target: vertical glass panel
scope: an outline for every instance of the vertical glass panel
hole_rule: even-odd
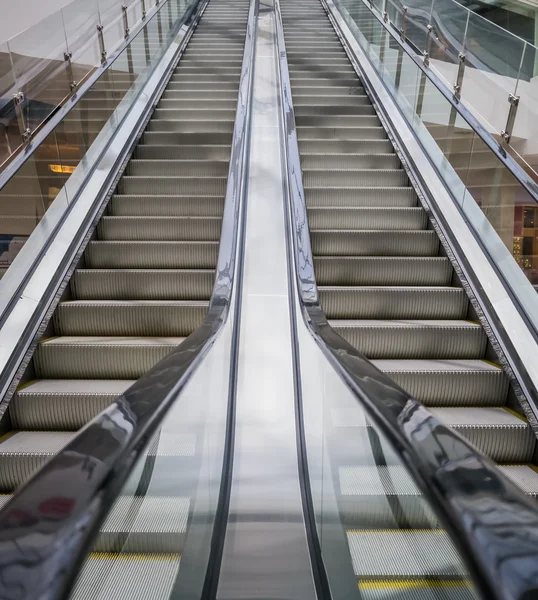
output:
[[[124,3],[127,5],[128,24],[129,23],[130,30],[142,20],[142,5],[141,0],[129,0]]]
[[[316,518],[316,525],[329,584],[335,598],[352,598],[397,600],[412,599],[445,600],[450,597],[474,600],[478,597],[463,561],[428,500],[422,493],[398,454],[328,362],[304,326],[298,326],[304,424],[311,490]],[[410,435],[430,440],[442,452],[442,441],[429,421],[409,419]]]
[[[74,80],[79,83],[95,67],[100,65],[101,61],[97,32],[99,21],[98,5],[96,0],[74,0],[62,9],[63,21],[64,21],[67,45],[72,55],[71,60]]]
[[[125,33],[123,21],[123,15],[122,10],[123,0],[97,0],[99,8],[99,14],[100,22],[103,27],[103,34],[106,52],[109,56],[120,42],[124,40]]]
[[[419,53],[424,53],[426,50],[428,31],[427,27],[430,22],[432,5],[432,0],[412,0],[407,2],[408,7],[406,37],[408,42],[415,46]]]
[[[7,270],[59,192],[66,180],[68,175],[62,173],[62,164],[55,135],[53,132],[43,142],[33,155],[24,164],[9,182],[0,191],[0,276]]]
[[[61,101],[71,93],[70,82],[71,84],[70,66],[64,55],[67,51],[63,21],[61,12],[56,12],[36,25],[9,40],[8,44],[19,90],[24,93],[25,99],[23,109],[27,128],[33,131],[56,107]]]
[[[463,52],[464,41],[469,11],[462,6],[455,2],[444,0],[433,0],[431,22],[433,29],[431,33],[430,54],[430,65],[447,83],[450,88],[455,81],[459,63],[459,54]]]
[[[18,123],[13,96],[16,92],[16,78],[12,66],[9,50],[7,44],[0,44],[0,166],[21,143],[21,136]]]
[[[510,145],[524,161],[527,168],[533,170],[538,180],[538,49],[534,46],[527,44],[524,51],[523,59],[517,86],[516,95],[520,97],[517,113],[510,141]]]

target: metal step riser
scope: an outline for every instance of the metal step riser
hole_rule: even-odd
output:
[[[357,94],[350,94],[346,93],[328,95],[321,95],[315,96],[309,93],[293,94],[294,105],[295,113],[307,107],[319,106],[321,111],[325,107],[332,107],[336,105],[340,108],[347,106],[351,107],[362,106],[371,107],[369,97]],[[326,91],[324,87],[319,93],[325,94]]]
[[[401,168],[400,160],[396,154],[375,154],[372,150],[372,154],[325,154],[310,154],[302,153],[301,158],[301,165],[303,170],[312,169],[370,169],[374,170],[387,169],[397,169]]]
[[[227,177],[221,177],[168,177],[169,178],[124,176],[120,181],[117,189],[119,194],[139,194],[174,195],[179,193],[183,195],[203,196],[212,195],[224,196],[226,192],[226,187]]]
[[[131,553],[137,555],[157,555],[182,553],[186,536],[185,532],[175,533],[177,532],[157,531],[154,532],[148,531],[139,532],[130,530],[125,532],[99,532],[92,546],[92,552],[99,553]]]
[[[460,328],[434,327],[426,328],[422,327],[391,328],[387,325],[386,327],[359,327],[341,326],[336,321],[331,323],[334,330],[368,358],[377,359],[481,359],[484,355],[486,344],[486,337],[484,331],[479,326],[472,328]]]
[[[34,356],[34,363],[37,376],[41,378],[82,379],[138,379],[172,351],[176,346],[139,345],[127,346],[104,345],[94,346],[86,345],[75,346],[71,344],[67,345],[46,345],[40,344]]]
[[[169,84],[162,97],[166,98],[189,97],[189,95],[194,93],[199,94],[205,91],[207,96],[207,91],[221,92],[231,93],[233,92],[237,98],[237,95],[239,86],[238,81],[228,81],[228,82],[219,80],[201,81],[193,80],[195,81],[183,81],[177,84]]]
[[[314,257],[314,264],[317,284],[321,286],[358,286],[362,285],[427,286],[437,286],[450,285],[452,277],[452,267],[447,259],[434,257],[402,258],[392,256],[385,258],[381,257],[363,258],[339,258]]]
[[[152,118],[158,121],[164,121],[168,122],[181,121],[193,122],[208,121],[212,122],[225,121],[229,121],[235,119],[235,108],[227,109],[205,109],[196,107],[189,109],[179,109],[169,108],[171,109],[158,108],[155,110]]]
[[[343,126],[341,127],[329,127],[301,126],[297,128],[297,134],[300,148],[303,140],[316,140],[320,139],[335,140],[380,140],[387,139],[387,135],[385,131],[382,127],[356,127],[352,128]]]
[[[180,111],[180,114],[184,114],[184,111],[188,109],[199,109],[204,111],[209,110],[224,110],[235,111],[237,104],[237,97],[228,99],[224,98],[219,94],[219,100],[210,100],[198,98],[196,100],[192,99],[177,99],[179,100],[162,99],[158,105],[158,109]]]
[[[147,306],[138,304],[128,305],[118,305],[110,304],[96,306],[92,304],[83,305],[70,303],[62,303],[54,313],[55,330],[59,335],[72,336],[141,336],[186,337],[202,324],[203,319],[207,311],[207,306],[180,306],[163,303],[160,307],[154,304]]]
[[[328,319],[462,319],[466,316],[468,305],[468,300],[463,290],[455,288],[389,288],[344,288],[332,290],[320,286],[320,298],[323,309]]]
[[[368,127],[377,127],[381,125],[377,116],[368,115],[362,116],[344,116],[330,115],[320,116],[316,115],[312,116],[304,116],[296,115],[296,123],[297,127],[317,127],[321,128],[325,127],[330,128],[334,127],[343,128]]]
[[[439,240],[433,231],[418,232],[374,231],[314,231],[311,234],[312,251],[314,255],[323,256],[407,256],[412,257],[437,256],[439,247]]]
[[[115,216],[166,216],[221,217],[224,209],[224,198],[214,197],[194,197],[140,196],[113,196],[108,206],[109,214]]]
[[[417,400],[430,407],[498,406],[504,405],[508,389],[508,381],[500,369],[498,372],[485,371],[481,372],[471,371],[430,373],[426,372],[407,373],[386,371],[387,375]]]
[[[353,171],[328,171],[303,169],[303,182],[306,187],[341,188],[350,187],[358,188],[365,187],[405,187],[408,183],[407,173],[402,169],[390,171],[375,170]],[[358,195],[361,190],[357,189]]]
[[[393,152],[393,146],[389,140],[358,140],[354,141],[342,140],[306,140],[304,139],[299,141],[299,147],[302,157],[309,153],[313,153],[318,154],[324,157],[333,154],[343,154],[347,153],[360,154],[370,153],[373,154],[385,154]]]
[[[149,270],[145,271],[129,270],[93,270],[77,270],[70,281],[73,298],[80,300],[209,300],[211,295],[216,273],[212,270],[197,271],[193,269],[181,271],[173,270]],[[164,323],[162,327],[168,326]]]
[[[198,133],[202,132],[213,133],[222,133],[233,134],[234,121],[219,120],[213,121],[186,121],[160,120],[156,119],[149,122],[147,131],[158,132]]]
[[[99,395],[93,395],[89,392],[82,394],[40,395],[26,396],[20,399],[15,396],[10,403],[9,412],[13,428],[21,430],[76,431],[100,413],[116,399],[117,394]]]
[[[154,176],[172,177],[191,176],[214,176],[218,177],[227,176],[229,168],[228,161],[194,160],[168,160],[164,159],[158,160],[152,160],[134,159],[129,162],[126,171],[126,175],[139,176]]]
[[[94,269],[214,269],[217,263],[218,251],[218,242],[187,242],[183,243],[171,242],[90,242],[84,254],[86,267]]]
[[[361,116],[372,116],[376,114],[372,106],[365,103],[361,105],[359,102],[349,106],[335,101],[332,106],[320,106],[304,104],[296,105],[295,103],[294,108],[297,122],[300,123],[302,119],[306,119],[316,117],[318,120],[321,116],[322,119],[329,115],[338,116],[338,115]],[[377,117],[372,123],[378,123]]]
[[[145,132],[142,137],[141,144],[151,146],[156,145],[161,146],[165,145],[172,146],[180,145],[184,146],[209,145],[227,145],[230,147],[232,135],[228,132],[211,133],[203,132],[180,133],[160,132]]]
[[[178,102],[207,101],[208,91],[207,89],[191,90],[193,89],[180,91],[165,91],[162,96],[160,101],[162,106],[167,106],[168,102],[172,104]],[[219,91],[219,98],[221,98],[223,102],[237,102],[237,91],[234,89],[230,89],[226,91]]]
[[[202,217],[204,218],[182,217],[106,217],[101,218],[97,228],[99,239],[104,240],[171,241],[219,241],[222,222],[221,218]]]
[[[310,227],[314,229],[337,229],[341,230],[352,229],[375,230],[415,230],[425,229],[427,222],[426,213],[420,208],[398,209],[393,208],[389,209],[341,209],[309,208],[308,213],[308,222]]]
[[[363,496],[339,496],[338,501],[340,515],[345,529],[398,529],[402,524],[417,529],[424,529],[441,528],[439,521],[420,495],[401,495],[387,496],[382,494],[378,495],[371,494]]]
[[[228,161],[230,157],[230,147],[226,145],[188,146],[153,146],[139,145],[134,152],[134,158],[137,159],[157,161],[158,160],[205,160]]]

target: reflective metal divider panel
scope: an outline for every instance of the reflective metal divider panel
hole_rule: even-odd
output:
[[[274,6],[272,0],[263,0],[260,4],[253,93],[252,139],[249,169],[244,274],[242,295],[236,416],[236,434],[232,486],[222,565],[217,593],[218,600],[281,598],[303,600],[316,598],[307,543],[300,488],[296,436],[293,359],[290,326],[283,189]]]

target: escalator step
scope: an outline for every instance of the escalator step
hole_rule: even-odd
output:
[[[44,379],[30,382],[18,389],[11,400],[9,407],[10,415],[13,428],[19,430],[41,430],[75,431],[84,425],[108,406],[120,395],[133,384],[135,380],[64,380]]]
[[[215,279],[215,271],[211,269],[153,269],[100,269],[95,268],[77,270],[71,280],[71,289],[74,296],[79,300],[153,300],[157,301],[172,300],[194,301],[199,300],[209,300]]]
[[[375,359],[479,359],[484,355],[487,338],[480,324],[461,320],[443,321],[433,320],[429,321],[423,320],[349,320],[347,321],[331,321],[330,324],[334,330],[367,357]]]
[[[214,269],[217,261],[219,245],[217,241],[190,242],[150,241],[92,241],[87,246],[84,257],[87,267],[95,269]]]
[[[508,388],[508,382],[500,366],[481,360],[373,360],[375,365],[415,398],[428,406],[434,407],[495,406],[504,404]]]
[[[467,296],[461,288],[431,286],[427,287],[383,287],[319,286],[321,304],[328,319],[462,319],[466,316],[468,304]]]
[[[385,208],[363,207],[358,208],[336,207],[323,207],[315,208],[308,208],[308,221],[311,228],[317,230],[323,229],[354,230],[378,230],[382,231],[393,230],[399,231],[406,230],[416,230],[425,229],[427,222],[426,212],[420,207],[407,207],[403,208],[397,207]]]
[[[183,341],[184,337],[150,337],[130,338],[107,336],[94,337],[82,336],[62,336],[40,342],[34,356],[36,373],[38,377],[58,379],[137,379],[163,359]]]
[[[222,221],[222,217],[135,216],[103,216],[98,224],[97,230],[100,239],[104,241],[114,240],[163,241],[219,241]]]
[[[373,286],[379,285],[384,286],[442,286],[450,285],[452,277],[452,267],[447,258],[438,256],[414,257],[376,256],[372,257],[364,256],[315,256],[314,261],[317,283],[321,286],[358,286],[362,285]]]
[[[145,336],[186,337],[201,325],[208,308],[208,301],[139,301],[83,300],[60,303],[54,315],[55,331],[62,336]]]
[[[305,195],[308,208],[333,206],[337,207],[412,207],[417,205],[417,197],[415,191],[410,187],[376,188],[361,188],[360,195],[355,188],[344,188],[334,189],[319,187],[305,187]],[[308,147],[312,144],[318,144],[319,140],[314,140],[303,144]],[[346,142],[333,142],[339,144]],[[339,151],[344,150],[339,147]],[[357,142],[351,142],[352,145]]]
[[[224,196],[198,196],[194,198],[190,196],[124,195],[114,195],[109,204],[109,214],[115,216],[171,216],[194,217],[221,217],[224,207]]]

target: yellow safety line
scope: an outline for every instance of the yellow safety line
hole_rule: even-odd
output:
[[[390,589],[395,590],[402,589],[425,588],[444,588],[467,587],[473,586],[469,580],[430,580],[426,579],[410,580],[395,580],[373,580],[359,581],[358,584],[359,589],[364,590]]]
[[[17,390],[18,391],[23,389],[39,381],[38,379],[32,379],[27,382],[20,385],[16,388]]]
[[[0,444],[10,437],[16,433],[18,432],[14,430],[12,430],[0,436]]]
[[[528,422],[527,419],[512,409],[505,406],[504,405],[503,409],[517,417],[526,423]]]
[[[437,534],[446,533],[446,531],[442,529],[416,529],[411,529],[351,529],[346,532],[351,533],[363,533],[376,534],[380,533],[384,534],[403,533],[435,533]]]
[[[171,559],[178,559],[181,557],[181,553],[172,553],[168,554],[164,553],[158,553],[154,554],[146,553],[125,553],[103,552],[91,552],[88,558],[97,559],[127,559],[131,560],[135,559],[140,560],[145,560],[150,559],[154,560]]]

